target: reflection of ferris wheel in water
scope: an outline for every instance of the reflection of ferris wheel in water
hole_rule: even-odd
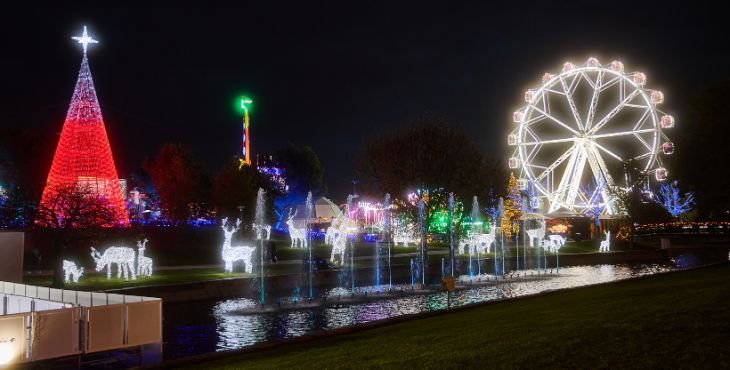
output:
[[[518,125],[508,137],[508,144],[515,147],[514,154],[509,160],[509,168],[519,169],[519,186],[524,190],[531,184],[536,195],[547,201],[550,212],[586,213],[594,204],[606,204],[604,213],[616,213],[608,187],[625,184],[626,165],[630,164],[644,173],[653,173],[656,180],[663,181],[667,176],[667,171],[662,165],[660,156],[673,153],[674,145],[661,130],[674,126],[674,118],[659,111],[656,106],[665,100],[661,91],[645,89],[646,76],[641,72],[627,73],[619,60],[603,66],[593,57],[581,66],[565,63],[560,74],[544,74],[540,88],[525,91],[526,106],[513,113],[513,121]]]

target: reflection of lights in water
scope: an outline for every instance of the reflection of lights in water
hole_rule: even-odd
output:
[[[219,302],[212,310],[217,328],[217,338],[199,338],[207,343],[217,342],[217,350],[243,347],[271,339],[297,337],[313,331],[328,330],[405,315],[445,309],[446,305],[446,294],[439,292],[424,294],[410,294],[410,284],[394,286],[394,293],[384,292],[378,300],[362,299],[365,292],[369,297],[373,296],[375,287],[369,286],[356,288],[357,296],[354,301],[349,288],[333,288],[322,292],[322,296],[327,298],[328,304],[335,304],[341,298],[343,305],[308,307],[262,314],[241,315],[235,312],[257,307],[257,303],[249,299],[236,299]],[[516,297],[548,291],[608,282],[672,270],[676,266],[684,266],[675,259],[674,263],[635,265],[607,265],[560,267],[560,274],[545,274],[543,270],[528,270],[518,278],[494,280],[491,275],[482,275],[482,282],[465,289],[452,292],[450,304],[454,307],[499,299]],[[707,263],[695,258],[687,259],[687,263]]]
[[[217,330],[218,338],[217,349],[222,350],[239,348],[250,345],[266,339],[266,329],[265,316],[261,315],[242,315],[234,313],[238,310],[250,308],[256,305],[252,300],[243,298],[232,300],[224,301],[215,306],[213,310],[217,323]]]

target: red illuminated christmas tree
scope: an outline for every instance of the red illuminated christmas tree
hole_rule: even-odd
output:
[[[54,210],[62,218],[64,211],[57,208],[56,204],[62,204],[58,198],[59,191],[71,188],[77,189],[104,202],[114,212],[116,225],[127,225],[128,221],[121,187],[114,162],[88,62],[86,51],[88,44],[98,42],[89,37],[84,27],[83,36],[73,38],[83,45],[84,53],[77,82],[48,177],[41,201],[41,208]],[[107,221],[100,221],[101,226],[110,226]]]

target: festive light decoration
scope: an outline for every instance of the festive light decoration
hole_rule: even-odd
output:
[[[507,198],[504,202],[504,212],[501,223],[501,227],[506,236],[509,237],[514,233],[519,232],[519,225],[513,221],[515,221],[522,217],[524,208],[522,194],[521,194],[518,182],[513,173],[510,173],[510,177],[508,181],[508,194]]]
[[[527,229],[527,226],[525,231],[528,237],[529,246],[532,247],[534,246],[534,241],[536,240],[540,241],[544,239],[546,231],[546,226],[544,218],[536,219],[537,227],[535,228]]]
[[[97,197],[107,200],[114,211],[117,225],[128,225],[128,220],[120,184],[106,132],[90,69],[86,52],[88,43],[98,43],[88,35],[85,26],[83,36],[73,38],[83,45],[84,51],[78,78],[44,190],[40,201],[45,208],[53,209],[58,207],[53,201],[59,189],[71,186],[77,186]],[[62,209],[57,212],[63,214]]]
[[[225,264],[224,268],[226,272],[233,272],[233,263],[237,261],[243,261],[245,273],[253,273],[252,257],[256,247],[246,246],[231,246],[232,235],[240,229],[241,220],[237,218],[235,227],[228,227],[226,218],[221,219],[221,226],[224,232],[224,241],[222,249],[222,258]]]
[[[240,166],[246,165],[247,166],[251,165],[250,152],[250,146],[249,123],[249,115],[248,106],[253,103],[253,99],[246,97],[241,97],[241,108],[244,112],[243,126],[242,141],[242,155],[241,162]]]
[[[135,252],[132,248],[126,247],[108,247],[102,255],[93,247],[91,247],[91,255],[96,263],[96,271],[102,271],[105,267],[107,271],[107,279],[111,279],[111,272],[112,264],[117,264],[117,278],[123,278],[125,280],[136,280],[135,257]]]
[[[611,232],[609,231],[605,231],[606,239],[600,242],[599,251],[600,252],[609,252],[610,250],[610,238]]]
[[[142,242],[138,241],[137,244],[138,249],[137,262],[137,276],[152,276],[153,260],[149,257],[144,256],[144,254],[148,240],[144,239]]]
[[[331,226],[327,228],[325,236],[325,240],[324,243],[327,244],[333,244],[335,240],[335,238],[338,232],[338,228],[334,227],[335,226]]]
[[[566,241],[566,237],[564,237],[560,235],[548,235],[548,239],[550,243],[550,244],[554,244],[558,249],[564,245]]]
[[[406,246],[417,243],[419,240],[415,234],[415,229],[413,224],[409,222],[400,222],[394,225],[393,242],[395,246],[401,245]]]
[[[491,227],[489,233],[473,233],[467,234],[467,236],[459,241],[458,248],[459,254],[463,254],[467,251],[469,255],[476,255],[477,253],[487,253],[491,252],[491,246],[495,240],[495,227]]]
[[[62,260],[62,265],[64,272],[64,281],[67,283],[73,282],[74,283],[78,283],[79,279],[83,276],[84,271],[84,267],[78,267],[75,262],[70,261],[66,260]]]
[[[345,216],[342,216],[339,220],[338,225],[333,233],[332,242],[332,248],[330,260],[332,263],[336,263],[341,266],[345,261],[345,256],[347,237],[348,234],[347,229],[347,224],[349,223],[349,219]]]
[[[693,192],[688,192],[682,195],[678,186],[678,182],[676,180],[670,183],[661,185],[658,193],[656,193],[656,202],[663,206],[674,218],[693,209],[695,202],[695,196]]]
[[[291,241],[291,248],[299,247],[300,248],[307,248],[306,228],[297,228],[294,224],[293,218],[297,214],[295,213],[290,215],[286,223],[288,228]]]
[[[603,213],[614,214],[619,210],[612,206],[614,200],[607,190],[617,185],[614,179],[624,179],[624,163],[633,159],[644,173],[654,172],[657,180],[662,182],[666,177],[666,171],[662,166],[660,153],[668,154],[674,151],[673,144],[663,145],[670,142],[663,130],[674,126],[674,117],[661,113],[656,106],[664,102],[664,94],[659,91],[645,89],[646,75],[642,73],[625,73],[623,63],[616,61],[604,66],[595,58],[591,57],[581,66],[566,61],[559,75],[545,75],[539,88],[530,90],[524,95],[527,105],[515,112],[512,118],[517,125],[508,137],[508,144],[515,148],[508,161],[509,168],[519,170],[519,178],[527,180],[534,186],[538,195],[547,199],[549,204],[547,212],[566,212],[581,216],[591,209],[590,202],[598,199],[586,192],[582,183],[591,178],[595,183],[606,184],[600,198],[605,205]]]
[[[264,237],[263,236],[265,232],[266,238],[263,240],[269,240],[270,238],[271,230],[271,226],[269,225],[260,225],[255,223],[251,226],[255,232],[256,238],[256,240],[260,240]]]

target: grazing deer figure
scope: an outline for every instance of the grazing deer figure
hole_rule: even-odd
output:
[[[84,272],[84,267],[77,267],[75,263],[67,260],[63,260],[64,280],[67,283],[72,282],[77,283]]]
[[[137,242],[138,251],[137,262],[137,276],[151,276],[152,272],[153,260],[149,257],[144,256],[144,254],[148,240],[146,238],[141,242]]]
[[[609,231],[605,231],[606,239],[600,242],[599,252],[609,252],[610,250],[610,236],[611,232]]]
[[[254,223],[253,228],[255,231],[256,236],[256,240],[261,240],[265,231],[266,236],[265,240],[270,240],[271,227],[272,226],[263,224],[261,225]]]
[[[491,251],[491,246],[494,242],[495,238],[495,229],[496,228],[492,227],[489,233],[474,233],[470,234],[465,238],[460,241],[458,247],[460,255],[467,251],[471,255],[476,254],[477,251],[482,254],[487,253]]]
[[[549,235],[548,237],[549,239],[551,244],[555,244],[556,245],[558,249],[564,245],[566,241],[566,237],[564,237],[560,235]]]
[[[544,227],[542,228],[532,229],[526,230],[526,233],[529,239],[529,246],[533,248],[535,239],[537,239],[538,243],[541,243],[545,236],[545,231]],[[540,247],[540,245],[537,246]]]
[[[287,224],[291,240],[291,248],[295,248],[297,245],[301,248],[306,248],[307,246],[306,232],[306,228],[298,228],[294,226],[293,218],[296,214],[296,211],[294,214],[289,216],[286,224]]]
[[[102,271],[106,266],[107,274],[107,279],[111,279],[111,270],[112,264],[117,264],[117,278],[123,277],[124,280],[136,280],[135,259],[135,252],[132,248],[126,247],[108,247],[102,255],[93,247],[91,247],[91,255],[96,263],[96,271]]]
[[[225,264],[225,272],[233,272],[233,263],[236,261],[242,261],[244,264],[244,268],[247,273],[253,273],[252,257],[255,247],[247,246],[231,246],[232,235],[240,229],[241,220],[237,218],[235,227],[231,228],[227,227],[227,218],[223,218],[222,221],[221,226],[224,232],[224,242],[222,250],[222,258]]]

